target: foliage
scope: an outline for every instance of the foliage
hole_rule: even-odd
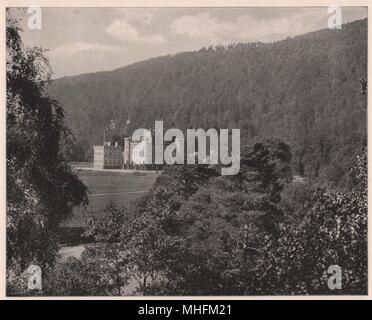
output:
[[[85,245],[85,250],[82,254],[80,259],[70,257],[65,263],[59,263],[53,271],[49,273],[46,294],[74,296],[85,295],[122,295],[123,288],[128,284],[130,264],[129,253],[125,245],[120,242],[120,235],[122,231],[127,225],[128,213],[126,209],[118,207],[114,204],[111,204],[102,211],[99,217],[91,219],[88,224],[85,231],[85,236],[93,240],[92,243]]]
[[[139,203],[135,216],[129,219],[125,209],[112,205],[105,210],[100,217],[89,224],[86,233],[96,243],[88,245],[80,260],[72,259],[57,267],[49,281],[52,294],[76,295],[110,295],[123,294],[121,289],[131,277],[138,281],[136,294],[151,295],[222,295],[366,294],[367,286],[367,152],[362,152],[351,172],[356,180],[356,187],[350,191],[316,187],[307,182],[291,182],[289,166],[290,156],[288,146],[277,140],[268,140],[245,149],[242,155],[242,171],[240,176],[216,176],[216,171],[205,166],[180,166],[168,167],[158,179],[152,191]],[[330,275],[326,272],[331,265],[340,265],[342,272],[342,290],[333,291],[326,286]]]
[[[292,183],[285,185],[280,195],[281,196],[281,200],[279,205],[284,215],[284,222],[288,225],[296,225],[301,222],[302,222],[306,213],[311,207],[313,204],[314,195],[317,191],[317,185],[312,182],[308,181],[296,181],[296,178]]]
[[[257,280],[256,287],[258,292],[265,293],[292,294],[367,294],[367,153],[365,149],[359,157],[357,165],[354,169],[358,172],[359,186],[349,192],[345,192],[330,190],[319,190],[314,196],[314,204],[307,212],[303,220],[291,231],[284,227],[278,243],[269,243],[265,249],[265,256],[257,270]],[[327,280],[330,276],[327,271],[330,265],[337,265],[341,267],[342,273],[342,290],[332,292],[327,286]]]
[[[7,86],[6,97],[7,163],[7,261],[8,271],[16,273],[18,277],[31,264],[39,264],[45,272],[53,264],[57,251],[56,227],[70,213],[73,206],[87,201],[85,187],[71,170],[67,163],[61,150],[63,143],[68,140],[70,134],[64,123],[64,113],[58,102],[47,95],[46,88],[51,79],[51,70],[48,62],[39,48],[27,48],[23,46],[20,35],[21,31],[16,21],[7,18],[6,39],[6,76]]]
[[[204,165],[195,165],[191,166],[167,166],[161,176],[159,176],[151,192],[138,205],[135,217],[128,229],[124,230],[122,234],[122,241],[127,244],[131,253],[131,260],[134,267],[133,273],[138,283],[137,291],[143,294],[159,294],[163,285],[165,273],[168,267],[169,259],[178,253],[179,247],[179,234],[181,230],[182,223],[177,216],[177,211],[188,198],[198,190],[199,186],[205,184],[212,177],[217,175],[216,171]]]
[[[139,284],[138,290],[143,294],[155,294],[176,293],[189,294],[234,293],[241,290],[239,280],[234,273],[242,258],[242,242],[248,231],[243,228],[249,228],[254,234],[250,235],[251,246],[256,245],[255,238],[260,232],[264,233],[270,230],[274,234],[276,229],[271,226],[282,216],[278,204],[280,200],[279,194],[283,186],[291,177],[289,163],[291,158],[288,146],[278,140],[269,140],[257,144],[243,152],[241,164],[241,175],[229,177],[217,177],[217,171],[204,165],[167,167],[162,175],[157,180],[152,191],[138,206],[136,217],[122,235],[122,241],[129,246],[135,274]]]
[[[247,293],[247,285],[242,282],[240,273],[242,268],[247,269],[254,265],[253,259],[261,249],[263,239],[268,235],[277,237],[279,224],[283,216],[279,206],[281,192],[284,184],[291,181],[291,173],[289,164],[291,156],[288,146],[279,140],[268,140],[254,145],[242,152],[241,171],[237,176],[212,178],[184,203],[176,214],[179,218],[182,229],[182,235],[180,243],[180,252],[175,259],[169,261],[170,290],[184,294],[242,294]]]

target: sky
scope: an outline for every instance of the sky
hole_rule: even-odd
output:
[[[46,49],[54,73],[53,78],[114,69],[139,61],[154,57],[186,51],[192,51],[212,45],[255,41],[270,42],[325,28],[330,16],[327,7],[297,8],[253,8],[41,8],[41,29],[29,30],[28,25],[29,14],[26,9],[10,9],[9,15],[21,20],[23,42],[28,46],[37,46]],[[342,7],[342,24],[367,17],[367,7]]]

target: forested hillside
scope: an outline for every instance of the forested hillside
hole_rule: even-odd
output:
[[[189,52],[156,58],[141,62],[112,71],[95,73],[63,78],[54,81],[50,90],[66,111],[67,121],[83,150],[75,155],[77,161],[92,156],[92,145],[102,142],[103,131],[113,118],[116,122],[116,133],[122,135],[140,127],[152,127],[155,120],[164,120],[166,127],[191,128],[241,128],[241,138],[250,142],[264,138],[275,137],[282,139],[290,145],[293,156],[293,168],[298,174],[313,177],[318,177],[341,184],[347,183],[344,178],[355,156],[366,143],[366,95],[361,92],[361,79],[367,79],[367,19],[343,25],[341,30],[323,30],[273,43],[243,43],[205,48],[195,52]]]

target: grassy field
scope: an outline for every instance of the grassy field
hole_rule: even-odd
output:
[[[82,207],[75,208],[72,217],[66,220],[63,224],[65,226],[78,227],[83,226],[90,215],[98,215],[112,200],[118,204],[132,209],[134,200],[138,199],[143,196],[149,191],[159,174],[151,172],[136,172],[138,173],[94,171],[81,170],[78,173],[80,179],[88,187],[89,204],[86,208]]]

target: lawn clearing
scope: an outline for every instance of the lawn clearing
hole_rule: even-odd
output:
[[[79,227],[84,226],[90,215],[99,215],[102,210],[113,201],[119,205],[124,206],[130,209],[133,208],[134,201],[144,196],[151,188],[155,181],[155,180],[159,173],[147,172],[146,171],[133,173],[123,172],[117,172],[95,171],[82,170],[78,171],[78,175],[82,182],[87,186],[88,190],[89,204],[86,208],[82,207],[78,207],[74,209],[72,217],[66,220],[62,226]]]

